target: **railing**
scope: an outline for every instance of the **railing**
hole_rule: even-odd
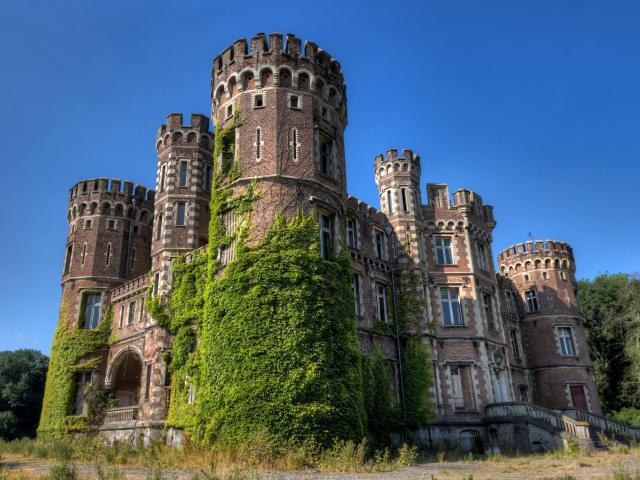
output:
[[[133,407],[122,407],[118,408],[108,409],[105,413],[104,423],[110,423],[115,422],[135,420],[137,418],[139,407],[134,405]]]
[[[119,286],[114,289],[111,295],[112,301],[123,295],[136,291],[148,286],[150,282],[148,275],[142,275]]]
[[[589,439],[589,424],[586,420],[582,420],[570,417],[549,409],[535,405],[523,403],[510,402],[508,403],[496,403],[487,405],[486,410],[488,417],[498,418],[515,417],[522,417],[527,416],[546,423],[557,430],[566,432],[572,436],[578,438]]]
[[[579,421],[587,422],[591,425],[603,431],[621,435],[628,438],[634,438],[640,440],[640,427],[629,426],[608,418],[578,409],[574,407],[558,408],[557,411],[561,412],[565,415]]]

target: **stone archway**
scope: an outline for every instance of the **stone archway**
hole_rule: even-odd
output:
[[[142,372],[142,360],[138,352],[133,349],[126,349],[121,352],[115,357],[107,374],[106,386],[119,401],[119,407],[129,407],[136,406],[139,401]]]

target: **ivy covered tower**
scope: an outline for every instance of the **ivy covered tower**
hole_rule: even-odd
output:
[[[300,207],[307,212],[314,207],[323,215],[328,234],[339,248],[342,236],[335,233],[342,224],[347,199],[343,132],[347,123],[346,89],[339,62],[312,42],[305,42],[303,49],[300,39],[288,34],[284,40],[282,34],[274,33],[269,35],[260,34],[251,38],[249,44],[245,38],[237,40],[214,59],[212,74],[212,118],[217,129],[223,129],[237,122],[242,123],[226,135],[222,151],[216,160],[221,168],[238,168],[241,175],[232,185],[240,191],[253,177],[258,179],[264,194],[255,206],[258,234],[263,233],[279,210],[290,218]],[[236,108],[240,114],[234,119]]]

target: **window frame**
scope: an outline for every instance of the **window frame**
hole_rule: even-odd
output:
[[[302,100],[301,96],[294,94],[289,94],[288,99],[288,105],[291,109],[300,110],[302,109]],[[295,101],[295,106],[294,104]]]
[[[472,365],[462,364],[451,364],[453,365],[448,365],[449,375],[451,379],[453,399],[454,413],[477,411],[477,402],[475,396],[475,391],[473,377]],[[455,396],[454,375],[459,375],[460,381],[460,385],[463,405],[461,406],[456,405]],[[454,374],[453,369],[457,369],[457,372]]]
[[[213,170],[213,165],[205,164],[204,179],[204,188],[206,192],[210,192],[212,190]]]
[[[489,293],[482,293],[482,298],[483,308],[485,316],[489,330],[497,331],[498,330],[493,307],[493,296]]]
[[[353,248],[357,248],[357,223],[355,219],[347,217],[346,222],[346,234],[347,246]]]
[[[525,296],[526,307],[527,313],[534,313],[539,312],[539,307],[537,293],[536,289],[532,288],[524,292]]]
[[[252,106],[254,109],[258,109],[265,108],[266,106],[265,97],[266,97],[264,93],[254,93],[253,98]],[[260,105],[257,103],[260,102]]]
[[[176,202],[176,217],[175,226],[186,226],[186,219],[187,215],[186,202]]]
[[[476,252],[478,260],[478,264],[480,269],[486,272],[489,272],[489,269],[487,263],[486,249],[484,244],[480,242],[476,242]]]
[[[451,236],[439,236],[435,237],[436,255],[436,264],[442,266],[455,265],[454,261],[453,250],[453,244]],[[448,242],[448,245],[440,244],[441,243]],[[450,258],[447,260],[447,252]]]
[[[387,285],[384,284],[376,280],[374,283],[374,299],[376,308],[377,320],[384,323],[389,323],[390,321],[388,314],[387,289]]]
[[[329,260],[334,255],[333,228],[334,215],[323,211],[318,213],[318,218],[320,238],[321,256],[327,260]],[[326,219],[326,226],[324,223]]]
[[[513,354],[515,359],[521,359],[521,352],[518,332],[517,329],[513,328],[509,328],[509,332],[510,338]]]
[[[356,317],[357,316],[361,315],[360,308],[359,296],[360,292],[360,286],[359,275],[355,272],[352,277],[351,287],[355,298],[354,305]]]
[[[135,324],[136,304],[136,300],[131,300],[128,305],[127,326],[130,326]]]
[[[374,240],[374,245],[375,257],[381,260],[386,260],[386,256],[385,241],[384,233],[380,230],[375,227],[373,232]]]
[[[162,234],[163,212],[157,215],[156,230],[155,240],[159,240],[161,238]]]
[[[83,292],[82,303],[82,311],[83,315],[82,322],[82,330],[93,330],[97,329],[101,319],[102,309],[102,295],[100,292],[92,291]],[[95,300],[97,296],[97,303],[90,303],[91,298]]]
[[[455,288],[440,288],[440,297],[443,316],[443,326],[448,327],[454,327],[465,326],[460,298],[459,289]],[[455,293],[455,298],[451,298],[451,293]],[[455,313],[457,310],[458,317],[456,322]],[[449,319],[449,323],[447,323],[447,318]],[[447,297],[445,299],[445,291]],[[446,303],[446,309],[444,308]]]
[[[333,178],[333,140],[326,136],[319,134],[318,139],[319,142],[318,149],[319,156],[318,161],[318,166],[319,172],[323,174]]]
[[[556,326],[558,340],[560,347],[561,355],[564,357],[575,357],[577,356],[575,347],[575,343],[573,337],[573,332],[571,326]]]

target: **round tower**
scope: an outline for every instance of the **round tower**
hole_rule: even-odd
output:
[[[519,294],[521,312],[529,350],[529,358],[535,384],[537,402],[548,408],[574,407],[602,414],[584,329],[584,319],[579,302],[575,277],[575,266],[572,248],[562,241],[540,241],[521,243],[507,248],[498,255],[500,273],[512,281]]]
[[[183,124],[183,114],[174,113],[167,116],[166,124],[159,127],[156,139],[156,149],[158,153],[158,161],[154,218],[154,230],[151,243],[151,268],[156,281],[156,288],[163,291],[171,281],[171,258],[208,244],[209,206],[211,194],[213,171],[213,163],[212,159],[214,136],[209,130],[209,118],[200,114],[191,114],[190,124]]]
[[[224,152],[229,158],[219,158],[218,164],[234,164],[241,172],[240,178],[234,182],[234,188],[240,188],[255,177],[261,182],[264,194],[255,207],[258,234],[265,232],[276,212],[283,211],[289,217],[302,205],[307,212],[313,208],[323,212],[334,230],[343,223],[337,219],[343,216],[347,200],[343,133],[347,123],[346,88],[339,63],[314,43],[305,42],[303,50],[301,40],[290,34],[283,40],[283,34],[273,33],[268,37],[264,34],[236,41],[215,58],[212,73],[212,118],[217,128],[225,129],[238,120],[243,123],[226,134]],[[339,243],[342,235],[334,234],[335,242]],[[236,108],[239,115],[233,120]]]
[[[71,321],[69,328],[80,321],[83,328],[95,328],[103,313],[107,299],[104,293],[128,280],[146,274],[150,267],[149,257],[154,196],[154,191],[140,185],[134,187],[133,182],[116,179],[100,178],[81,181],[70,190],[67,218],[70,224],[62,275],[63,296],[69,304]]]

